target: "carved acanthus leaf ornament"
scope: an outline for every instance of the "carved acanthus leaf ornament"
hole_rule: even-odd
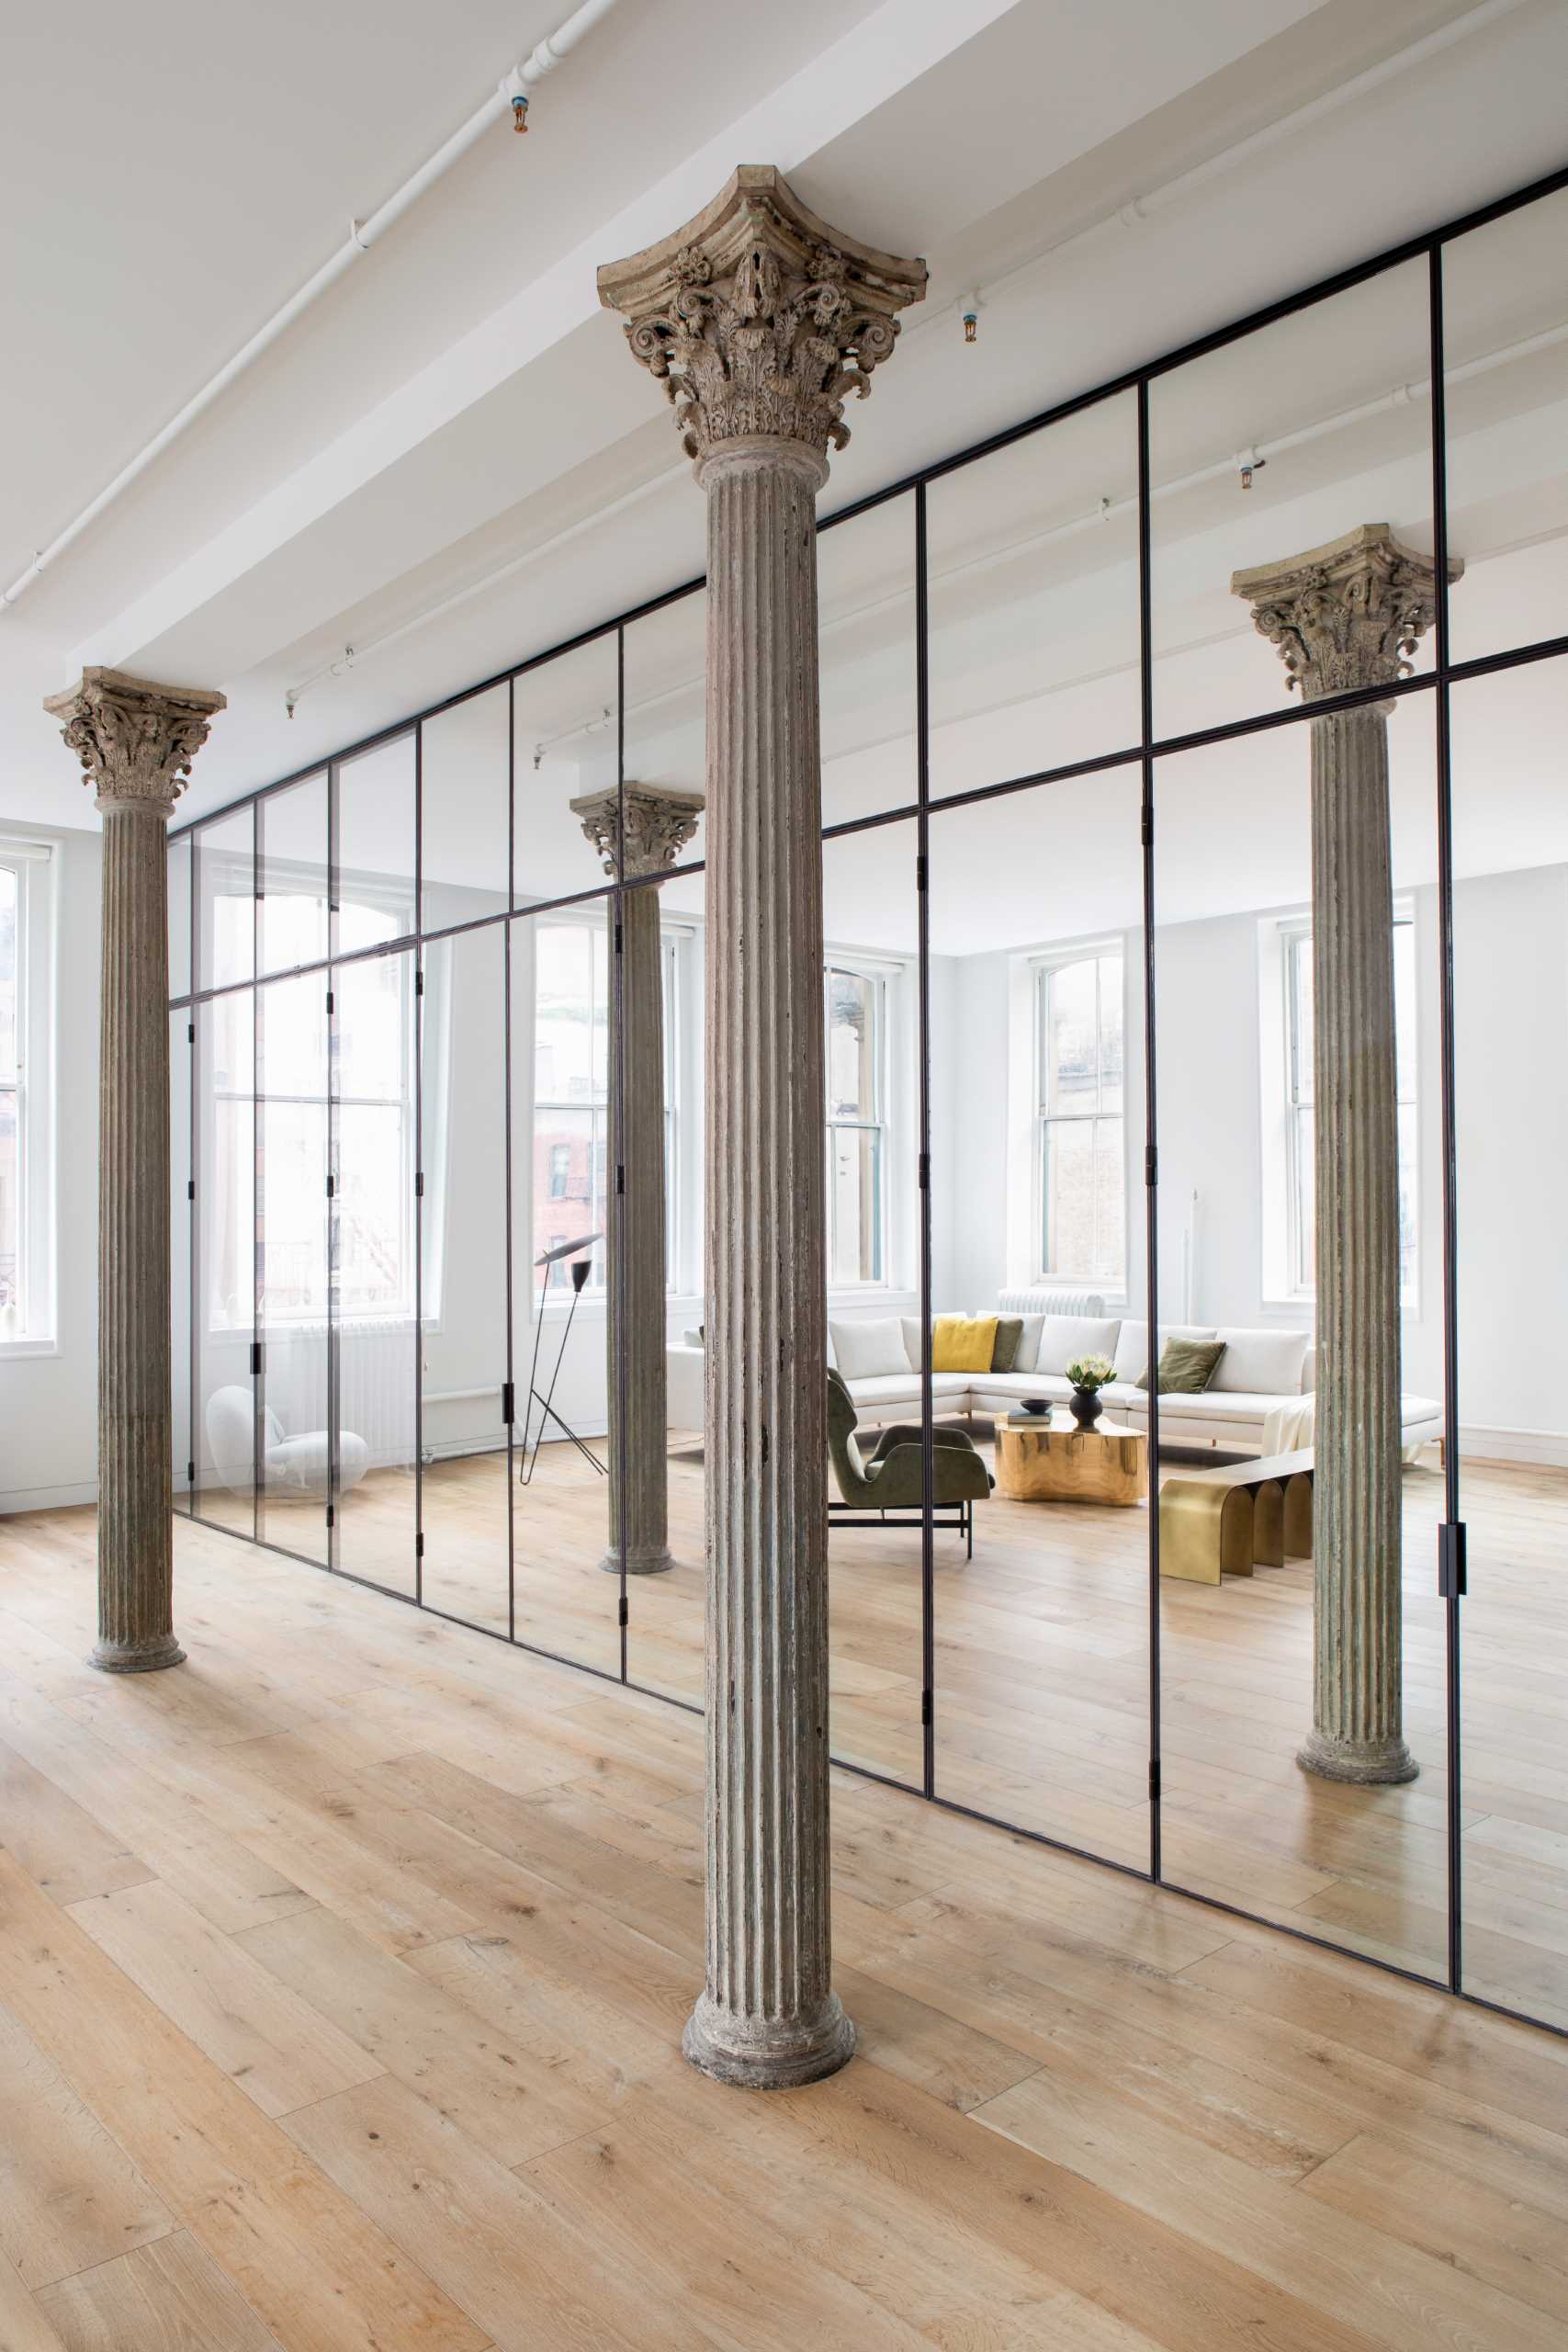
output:
[[[705,804],[703,794],[681,787],[647,785],[627,780],[618,797],[615,787],[573,800],[570,805],[600,856],[605,873],[615,879],[624,840],[625,878],[631,879],[671,870],[695,833]]]
[[[1251,605],[1255,627],[1280,652],[1290,686],[1300,688],[1303,700],[1392,683],[1412,673],[1411,657],[1437,616],[1438,580],[1434,560],[1399,541],[1386,525],[1366,525],[1327,545],[1281,563],[1235,573],[1231,589]],[[1450,582],[1462,575],[1462,561],[1454,558],[1450,564]]]
[[[167,814],[187,778],[192,763],[207,740],[212,717],[227,706],[222,694],[161,685],[110,670],[89,667],[75,688],[45,701],[45,709],[61,720],[64,743],[77,758],[101,805],[119,803],[151,808]]]

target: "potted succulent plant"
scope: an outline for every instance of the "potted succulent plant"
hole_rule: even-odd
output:
[[[1074,1390],[1068,1406],[1079,1428],[1085,1430],[1092,1429],[1100,1418],[1102,1408],[1099,1391],[1114,1377],[1112,1363],[1102,1355],[1091,1354],[1077,1360],[1066,1367],[1066,1376]]]

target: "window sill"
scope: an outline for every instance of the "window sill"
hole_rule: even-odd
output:
[[[32,1359],[60,1356],[62,1352],[58,1338],[0,1339],[0,1362],[15,1359]]]

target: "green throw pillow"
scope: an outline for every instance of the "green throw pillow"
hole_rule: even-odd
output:
[[[1014,1369],[1018,1349],[1021,1341],[1023,1320],[1022,1317],[998,1317],[994,1341],[990,1369],[997,1373],[1010,1373]]]
[[[1227,1344],[1222,1341],[1201,1341],[1171,1338],[1165,1342],[1157,1368],[1158,1393],[1200,1394],[1207,1389]],[[1135,1385],[1145,1390],[1150,1386],[1147,1369]]]

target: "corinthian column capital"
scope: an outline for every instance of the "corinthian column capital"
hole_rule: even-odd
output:
[[[684,449],[696,461],[757,438],[795,445],[824,468],[828,447],[841,448],[851,436],[841,415],[848,395],[866,396],[871,370],[891,354],[898,330],[897,312],[925,295],[926,265],[886,254],[837,232],[802,204],[774,167],[740,166],[719,195],[690,222],[654,246],[597,272],[601,301],[624,315],[633,355],[666,387]]]
[[[1281,653],[1290,686],[1300,686],[1303,700],[1392,682],[1411,673],[1409,658],[1437,615],[1437,571],[1434,560],[1403,544],[1386,524],[1369,524],[1295,558],[1233,573],[1231,591],[1251,605],[1256,628]],[[1450,560],[1450,582],[1462,576],[1462,560]]]
[[[627,781],[617,793],[615,786],[574,799],[570,804],[611,878],[633,879],[671,870],[694,836],[705,804],[703,793],[685,788]],[[624,840],[625,874],[618,875]]]
[[[209,733],[211,717],[227,707],[222,693],[159,684],[110,669],[85,668],[76,687],[45,700],[44,708],[62,722],[62,738],[95,788],[98,808],[127,806],[148,808],[167,817]]]

